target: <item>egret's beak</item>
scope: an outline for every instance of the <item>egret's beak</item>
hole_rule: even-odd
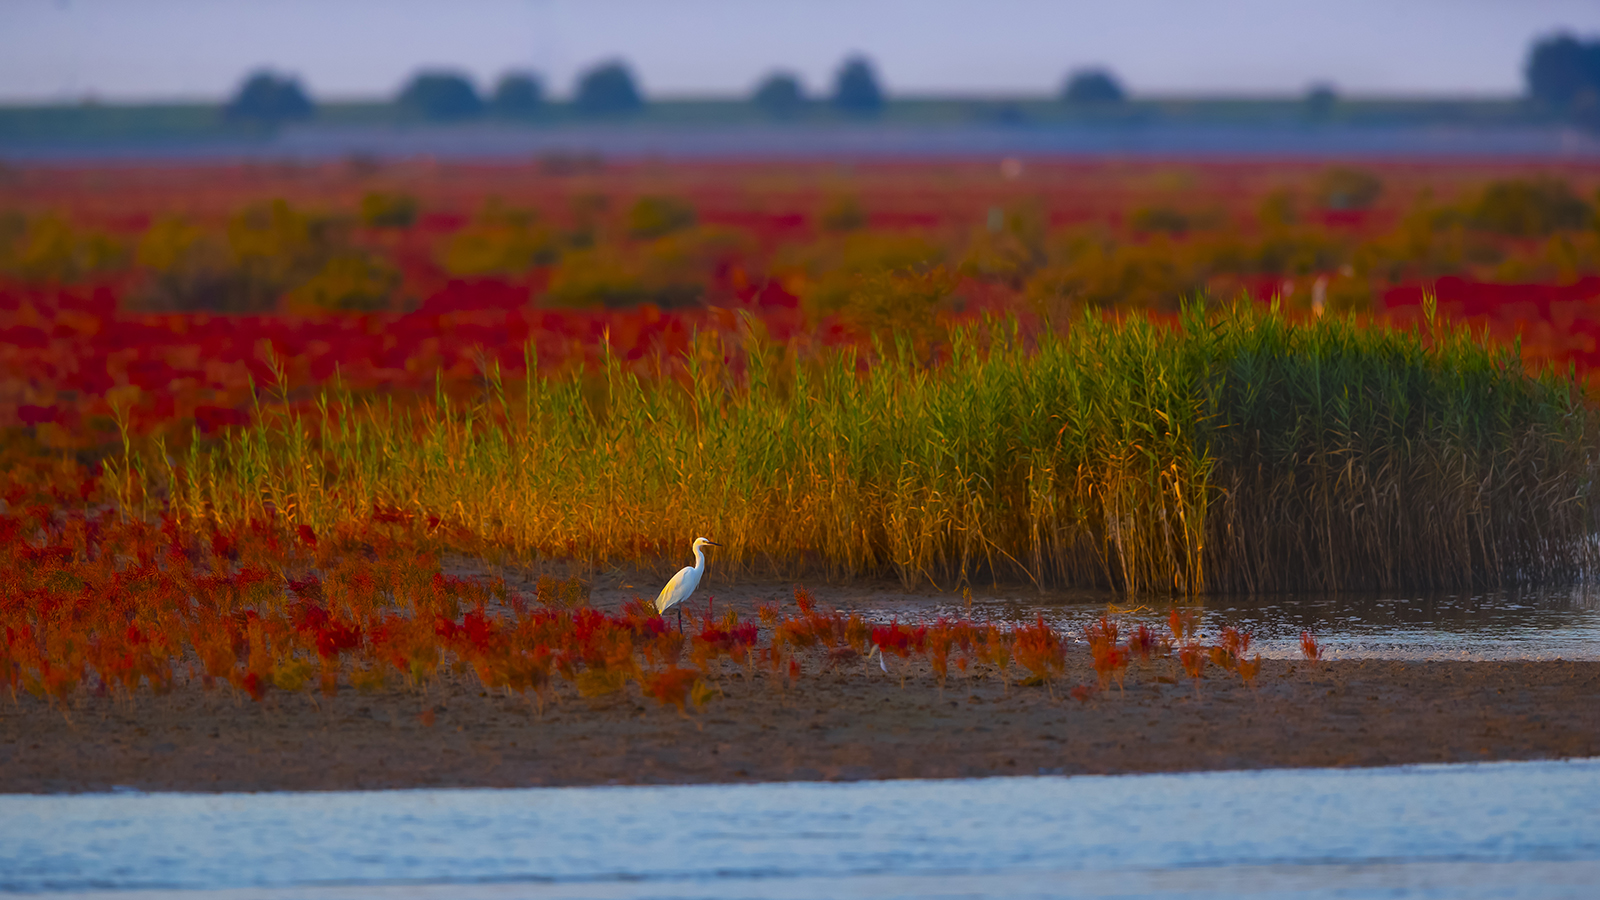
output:
[[[718,546],[718,547],[722,546],[720,543],[708,540],[705,544],[712,546]]]

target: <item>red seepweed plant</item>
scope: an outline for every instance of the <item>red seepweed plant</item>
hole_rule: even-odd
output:
[[[1103,616],[1096,622],[1084,627],[1083,631],[1089,646],[1094,668],[1099,678],[1101,690],[1107,688],[1112,678],[1116,678],[1119,688],[1122,693],[1126,670],[1132,651],[1118,643],[1121,623],[1108,616]]]
[[[707,671],[718,658],[726,657],[738,663],[748,671],[753,664],[752,654],[759,635],[759,625],[754,622],[741,622],[736,612],[730,610],[720,620],[714,619],[708,597],[708,610],[702,620],[700,630],[693,637],[693,644],[690,657],[696,668]]]
[[[1193,680],[1196,698],[1200,697],[1200,684],[1209,655],[1204,647],[1197,642],[1191,642],[1185,644],[1178,649],[1178,659],[1185,673]]]
[[[1237,671],[1245,685],[1253,688],[1261,667],[1261,657],[1258,652],[1252,659],[1245,659],[1241,657],[1237,662]]]
[[[1045,622],[1041,613],[1037,618],[1035,624],[1014,629],[1013,652],[1016,660],[1031,672],[1034,678],[1045,685],[1052,698],[1054,697],[1053,683],[1065,670],[1065,645],[1056,634]]]
[[[909,659],[912,654],[926,652],[928,630],[926,626],[911,627],[892,619],[888,625],[871,627],[868,638],[881,654],[892,654],[903,660]],[[900,687],[904,689],[908,670],[908,666],[900,666]]]
[[[1323,648],[1308,631],[1301,631],[1300,644],[1303,657],[1309,662],[1313,664],[1320,662],[1323,656]]]
[[[975,648],[983,661],[993,665],[1002,679],[1004,689],[1009,695],[1009,667],[1013,658],[1013,638],[1010,633],[992,624],[986,624],[983,630],[983,639],[980,646],[975,640]]]
[[[647,673],[641,677],[641,685],[645,693],[664,705],[670,705],[676,707],[680,715],[687,715],[686,707],[702,676],[698,670],[674,666],[654,673]]]
[[[1170,653],[1170,643],[1157,638],[1147,624],[1140,623],[1130,635],[1127,646],[1131,657],[1136,658],[1142,663],[1148,663],[1152,658]]]
[[[1235,659],[1242,659],[1248,652],[1253,640],[1253,633],[1248,631],[1242,631],[1232,626],[1225,626],[1221,631],[1219,637],[1219,644]]]
[[[1219,638],[1219,645],[1211,648],[1211,661],[1226,671],[1236,671],[1247,684],[1251,684],[1259,671],[1260,661],[1259,653],[1253,662],[1246,659],[1246,655],[1253,640],[1253,632],[1242,631],[1232,626],[1222,628]]]
[[[1174,607],[1169,614],[1168,623],[1171,635],[1170,639],[1173,645],[1180,645],[1198,640],[1199,618],[1197,610]]]
[[[688,634],[678,634],[638,597],[610,613],[591,607],[582,581],[544,577],[526,598],[497,577],[466,577],[441,570],[438,530],[421,516],[306,532],[278,516],[229,526],[153,522],[35,503],[19,494],[0,522],[0,682],[66,710],[96,694],[127,704],[143,692],[163,693],[191,682],[262,702],[269,696],[402,689],[425,696],[439,681],[471,677],[486,691],[525,697],[539,712],[569,696],[596,698],[631,691],[687,712],[716,700],[722,675],[742,666],[746,678],[788,687],[813,663],[838,671],[876,646],[888,657],[904,690],[918,658],[925,658],[942,692],[952,662],[971,679],[981,671],[999,677],[1008,693],[1012,662],[1053,696],[1072,651],[1042,617],[1011,627],[942,618],[931,625],[871,622],[827,608],[799,588],[793,612],[762,606],[756,622],[708,607]],[[1129,661],[1159,656],[1169,644],[1143,622],[1130,628],[1108,615],[1083,628],[1101,689],[1123,688]],[[1176,611],[1167,624],[1182,642],[1177,660],[1198,684],[1213,652],[1251,684],[1261,662],[1245,658],[1250,635],[1225,628],[1215,649],[1200,645],[1192,612]]]
[[[948,675],[949,653],[958,644],[960,625],[952,622],[945,617],[940,617],[928,632],[927,643],[930,665],[938,685],[939,692],[942,698]]]

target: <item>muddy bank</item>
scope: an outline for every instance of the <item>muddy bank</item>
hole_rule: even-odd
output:
[[[1005,685],[993,674],[966,680],[954,673],[942,692],[925,668],[889,674],[858,658],[825,671],[819,659],[795,682],[732,671],[717,680],[722,695],[688,716],[639,696],[636,689],[588,700],[570,691],[540,712],[527,698],[484,695],[469,676],[426,691],[342,692],[332,698],[277,694],[258,704],[228,691],[186,686],[165,697],[87,698],[67,715],[27,696],[0,702],[0,792],[95,791],[124,786],[147,790],[250,791],[939,777],[1051,773],[1118,773],[1297,766],[1356,766],[1600,755],[1600,662],[1266,662],[1255,687],[1214,668],[1197,688],[1166,660],[1131,669],[1125,686],[1074,700],[1066,689],[1096,680],[1082,659],[1056,687]]]

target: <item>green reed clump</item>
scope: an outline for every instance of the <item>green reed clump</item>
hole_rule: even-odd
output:
[[[193,519],[238,519],[274,512],[319,528],[396,505],[521,551],[588,561],[677,559],[697,533],[723,542],[719,564],[744,572],[880,575],[947,586],[978,578],[1181,592],[1373,586],[1442,586],[1566,576],[1585,566],[1589,546],[1592,422],[1569,378],[1526,376],[1517,360],[1460,331],[1392,332],[1339,319],[1294,323],[1275,311],[1243,306],[1207,313],[1195,305],[1176,326],[1094,316],[1026,342],[1013,324],[995,323],[953,331],[947,360],[930,365],[907,343],[879,346],[869,359],[847,348],[809,357],[752,339],[736,348],[704,335],[686,359],[662,361],[647,376],[609,357],[599,372],[530,377],[506,384],[492,368],[470,402],[440,390],[432,400],[407,405],[331,391],[311,410],[264,404],[254,426],[190,449],[168,486],[175,511]]]
[[[1384,331],[1337,318],[1296,325],[1275,314],[1230,315],[1217,320],[1210,341],[1195,348],[1206,355],[1206,456],[1216,461],[1206,563],[1211,588],[1223,590],[1354,589],[1413,587],[1451,588],[1579,576],[1592,562],[1594,420],[1572,378],[1549,372],[1530,378],[1515,348],[1494,349],[1467,331],[1434,323],[1430,306],[1426,331]]]

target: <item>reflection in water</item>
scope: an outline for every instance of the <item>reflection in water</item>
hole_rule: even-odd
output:
[[[1201,611],[1203,636],[1213,636],[1226,625],[1254,632],[1256,646],[1265,657],[1298,657],[1300,632],[1309,631],[1327,646],[1328,658],[1456,659],[1600,659],[1600,589],[1586,586],[1556,590],[1486,592],[1479,594],[1344,594],[1205,597],[1192,604]],[[886,593],[852,604],[867,618],[931,621],[941,616],[1010,623],[1029,621],[1040,615],[1055,628],[1081,641],[1081,628],[1111,610],[1127,620],[1163,624],[1172,603],[1163,599],[1131,600],[1116,595],[1085,593],[1031,595],[1023,592],[973,597],[971,604],[951,595],[912,598]]]

